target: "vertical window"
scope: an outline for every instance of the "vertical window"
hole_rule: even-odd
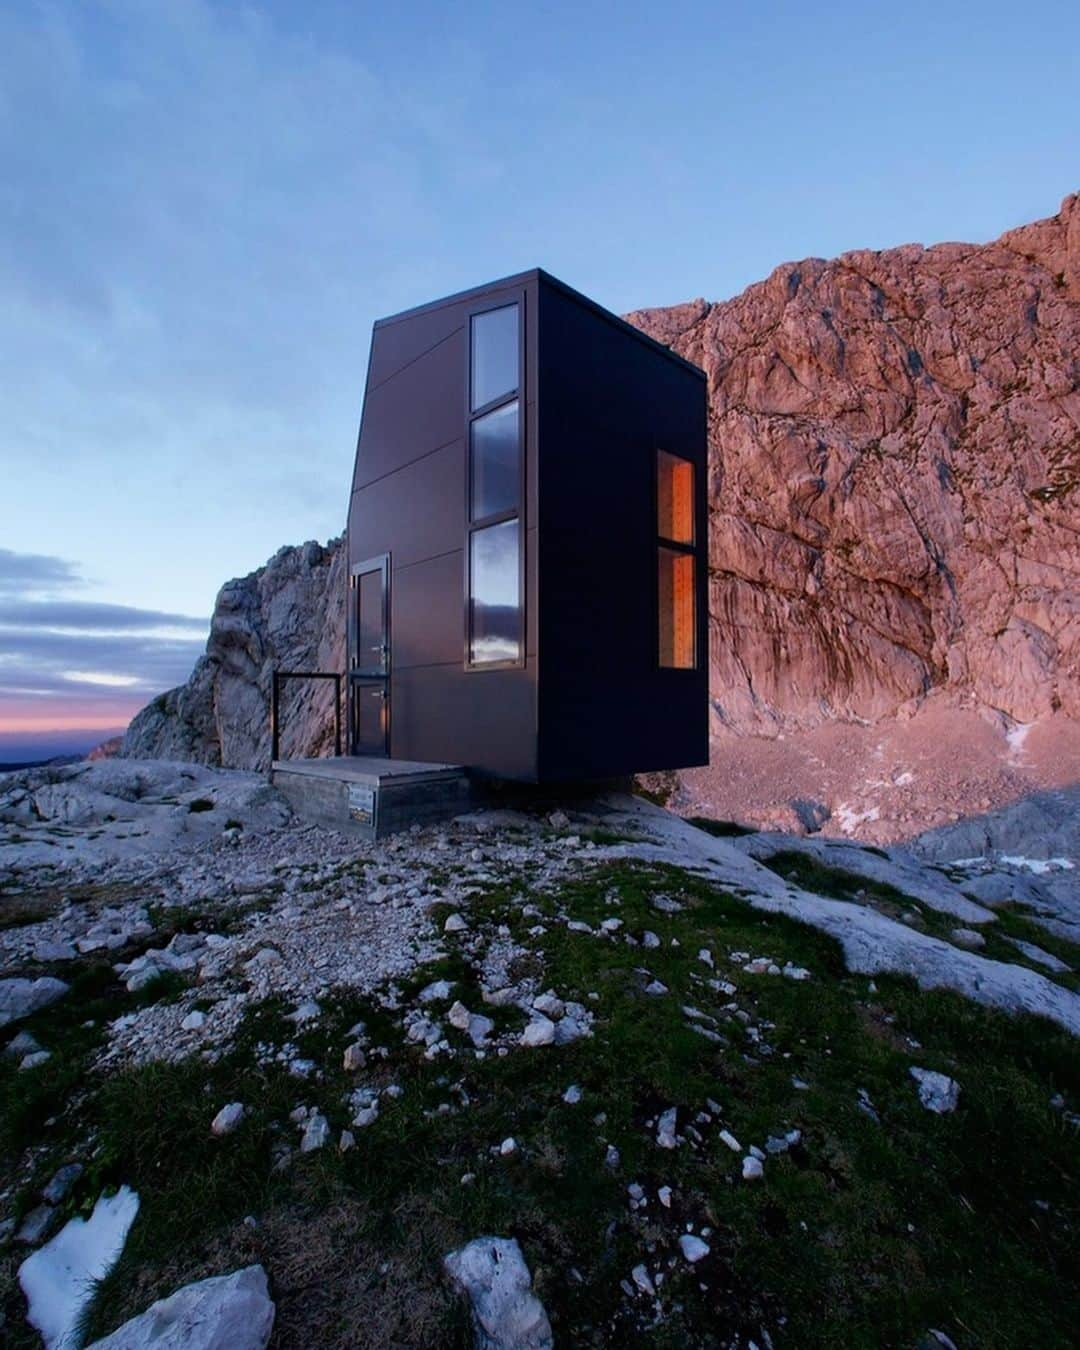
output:
[[[522,427],[520,325],[520,308],[516,303],[473,315],[470,321],[469,361],[468,494],[467,558],[468,580],[467,627],[467,665],[474,667],[520,664],[523,652],[523,627],[521,594],[523,532],[520,523],[522,483]]]
[[[689,461],[664,451],[657,451],[658,623],[658,655],[661,668],[696,669],[696,570],[694,519],[694,465]]]

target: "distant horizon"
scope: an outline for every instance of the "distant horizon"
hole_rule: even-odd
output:
[[[76,729],[30,733],[0,732],[0,770],[10,765],[75,755],[84,756],[104,742],[126,731],[126,725],[105,728]]]

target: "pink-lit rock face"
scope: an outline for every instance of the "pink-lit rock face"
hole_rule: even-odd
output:
[[[1058,712],[1080,716],[1080,414],[1080,196],[1070,196],[1055,217],[1015,230],[990,245],[909,246],[786,265],[733,300],[640,311],[629,320],[707,370],[710,394],[711,688],[717,722],[736,730],[768,734],[837,719],[875,719],[896,713],[935,687],[946,687],[1026,723]]]

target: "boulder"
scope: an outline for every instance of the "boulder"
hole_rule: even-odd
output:
[[[918,1085],[919,1100],[926,1109],[936,1114],[945,1114],[954,1111],[958,1103],[960,1088],[956,1081],[944,1074],[916,1067],[910,1067],[910,1073]]]
[[[185,1286],[124,1324],[110,1335],[92,1344],[91,1350],[263,1350],[270,1337],[275,1315],[275,1306],[269,1296],[266,1273],[261,1265],[253,1265],[227,1275],[208,1278]]]
[[[52,977],[42,977],[35,980],[16,978],[0,980],[0,1027],[28,1016],[48,1006],[66,994],[70,986],[63,981]]]
[[[206,650],[185,685],[162,694],[137,714],[124,736],[119,754],[132,759],[190,760],[216,767],[266,769],[270,758],[268,714],[272,669],[341,671],[344,667],[346,573],[344,542],[340,537],[323,547],[314,542],[282,549],[262,567],[245,577],[227,582],[217,596]],[[289,757],[315,756],[333,752],[333,682],[292,680],[283,685],[281,711],[282,753]]]
[[[516,1239],[485,1236],[476,1239],[444,1257],[444,1266],[453,1283],[469,1296],[474,1324],[476,1350],[550,1350],[553,1344],[551,1328],[544,1308],[531,1289],[531,1276]]]

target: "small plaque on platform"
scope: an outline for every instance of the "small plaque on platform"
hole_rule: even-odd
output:
[[[362,784],[350,783],[347,789],[348,808],[350,817],[359,824],[370,826],[374,825],[376,799],[376,791],[374,787]]]

